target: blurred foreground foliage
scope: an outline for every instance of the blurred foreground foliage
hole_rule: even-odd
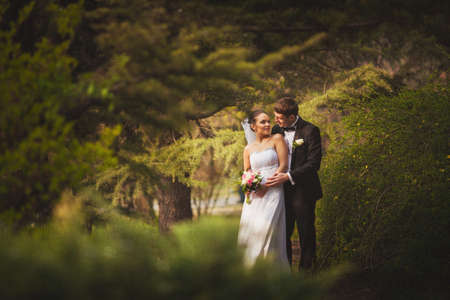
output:
[[[340,271],[312,278],[305,278],[301,275],[281,272],[269,261],[260,261],[252,268],[244,267],[241,252],[237,247],[236,238],[238,225],[235,220],[218,218],[212,219],[205,218],[196,223],[177,224],[169,235],[161,235],[156,227],[118,215],[111,211],[104,213],[106,223],[94,226],[91,234],[87,234],[80,221],[85,211],[79,206],[65,202],[57,208],[54,221],[46,226],[18,234],[12,234],[6,230],[1,230],[0,265],[0,299],[47,299],[51,298],[72,299],[263,299],[319,299],[322,294],[337,277]]]
[[[16,40],[23,24],[32,13],[36,2],[32,2],[21,10],[16,20],[0,30],[0,200],[0,218],[3,223],[19,226],[35,223],[45,223],[49,218],[54,205],[59,199],[61,192],[68,187],[77,189],[84,178],[107,167],[113,166],[117,163],[109,146],[120,132],[120,127],[112,128],[104,127],[97,130],[95,139],[79,138],[74,133],[73,122],[69,122],[62,112],[73,107],[78,100],[86,95],[88,91],[81,85],[75,84],[72,79],[72,71],[77,61],[67,54],[71,36],[81,13],[79,6],[73,5],[63,9],[54,4],[48,6],[46,11],[56,31],[45,34],[33,45],[33,50],[28,50]],[[6,3],[0,2],[0,22],[7,7]],[[55,32],[59,33],[55,39]]]

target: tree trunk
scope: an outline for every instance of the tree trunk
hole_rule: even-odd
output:
[[[159,209],[159,225],[160,231],[165,232],[169,230],[171,225],[177,222],[185,220],[192,220],[191,197],[191,189],[177,180],[178,179],[172,180],[172,178],[164,178],[162,188],[160,188],[160,193],[158,201]]]

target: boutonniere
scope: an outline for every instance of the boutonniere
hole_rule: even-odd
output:
[[[304,139],[296,139],[298,140],[294,140],[293,145],[293,149],[295,149],[295,148],[304,144]]]

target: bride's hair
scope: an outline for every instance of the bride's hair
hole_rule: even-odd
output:
[[[263,113],[267,115],[267,114],[264,110],[258,109],[256,110],[254,110],[249,113],[248,118],[248,122],[249,124],[253,124],[256,120],[256,117]],[[253,132],[253,129],[252,130]]]

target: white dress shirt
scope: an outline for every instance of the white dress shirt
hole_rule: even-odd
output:
[[[295,135],[295,130],[291,130],[293,131],[286,131],[284,134],[284,138],[288,146],[288,167],[287,174],[292,185],[295,185],[295,182],[294,182],[290,173],[291,163],[292,157],[293,143]],[[295,122],[289,127],[295,127],[299,119],[299,118],[297,115]]]

